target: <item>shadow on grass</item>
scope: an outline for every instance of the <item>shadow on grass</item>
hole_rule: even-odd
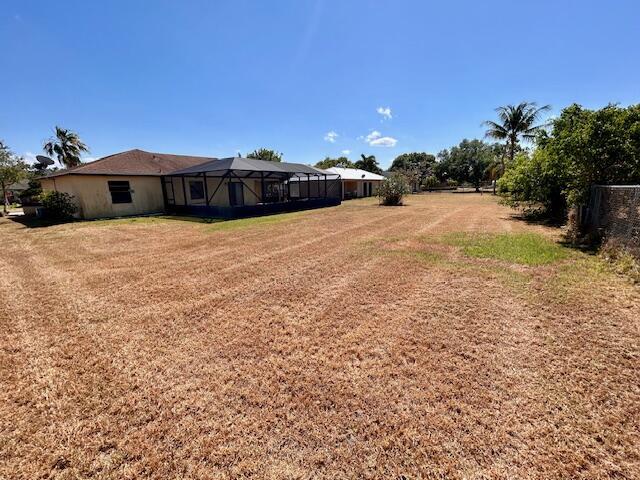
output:
[[[120,217],[103,218],[86,220],[78,219],[63,220],[57,219],[48,219],[29,216],[12,216],[6,217],[6,220],[22,225],[27,228],[43,228],[61,225],[74,224],[79,225],[119,224],[136,223],[155,223],[159,221],[182,221],[206,224],[211,224],[225,221],[224,219],[208,217],[200,217],[180,215],[143,215]]]
[[[587,254],[594,255],[598,253],[601,247],[601,239],[592,236],[580,238],[575,238],[568,229],[561,233],[563,234],[558,243],[564,247],[580,251]],[[523,212],[519,212],[511,215],[512,219],[531,225],[544,226],[559,229],[567,226],[567,219],[564,217],[553,217],[540,212],[527,213]]]
[[[560,228],[566,225],[566,218],[551,217],[543,213],[538,213],[536,212],[532,213],[518,212],[511,215],[512,219],[531,225],[538,225],[552,227],[556,228]]]
[[[72,223],[77,222],[73,220],[64,220],[44,219],[36,217],[21,215],[23,216],[11,216],[5,217],[7,221],[13,222],[17,224],[20,224],[27,228],[38,228],[49,227],[57,225]]]
[[[459,190],[450,191],[450,193],[459,195],[462,194],[470,194],[489,195],[493,195],[492,191],[483,190],[477,191],[473,189],[464,190],[458,189]]]

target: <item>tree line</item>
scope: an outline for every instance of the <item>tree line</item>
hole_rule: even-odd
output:
[[[560,219],[566,218],[569,209],[588,202],[590,187],[595,184],[640,184],[640,104],[624,107],[611,104],[601,109],[593,110],[574,104],[563,109],[558,117],[550,121],[549,128],[538,132],[534,139],[535,148],[530,152],[518,152],[506,166],[504,174],[498,182],[498,190],[508,204],[515,207],[523,207],[526,211]]]

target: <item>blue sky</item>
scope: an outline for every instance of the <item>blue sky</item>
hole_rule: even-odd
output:
[[[56,124],[78,132],[91,149],[90,159],[133,148],[153,151],[224,157],[263,146],[281,150],[288,161],[313,163],[327,156],[375,154],[384,167],[398,154],[410,151],[436,152],[463,139],[483,136],[482,120],[493,118],[495,106],[529,100],[552,105],[555,113],[573,101],[595,109],[613,101],[625,105],[640,102],[640,3],[636,0],[589,1],[367,1],[345,0],[201,1],[2,1],[0,16],[1,99],[0,136],[17,154],[36,154]]]

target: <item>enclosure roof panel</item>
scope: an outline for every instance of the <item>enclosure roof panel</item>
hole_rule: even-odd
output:
[[[201,173],[206,172],[234,170],[235,171],[258,172],[265,172],[288,173],[288,174],[299,173],[315,175],[325,175],[324,171],[306,165],[295,163],[266,161],[264,160],[251,159],[240,157],[229,157],[231,158],[216,159],[171,172],[171,175],[184,175]]]

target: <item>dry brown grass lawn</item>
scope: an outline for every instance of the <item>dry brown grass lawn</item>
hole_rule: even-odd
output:
[[[539,266],[466,256],[461,246],[446,240],[451,232],[537,233],[556,239],[558,232],[516,220],[490,196],[436,194],[410,198],[406,207],[378,207],[374,200],[350,201],[339,207],[234,223],[208,224],[169,219],[87,222],[31,229],[5,219],[0,221],[0,328],[0,478],[415,478],[640,478],[640,290],[586,254],[569,250],[562,259]]]

